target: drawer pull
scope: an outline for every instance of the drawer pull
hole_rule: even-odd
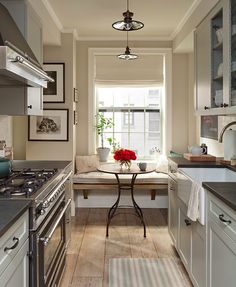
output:
[[[7,252],[8,250],[12,250],[16,248],[18,246],[19,242],[19,238],[15,237],[13,237],[13,241],[16,242],[10,247],[6,247],[4,248],[4,252]]]
[[[183,220],[185,221],[186,226],[190,226],[191,225],[191,221],[188,219]]]
[[[231,224],[231,220],[228,220],[224,219],[224,214],[220,214],[219,217],[220,220],[225,223]]]

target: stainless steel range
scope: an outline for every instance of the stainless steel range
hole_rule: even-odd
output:
[[[54,168],[39,169],[37,168],[18,169],[14,168],[10,176],[4,179],[0,179],[0,198],[14,198],[23,199],[28,198],[32,201],[29,213],[30,233],[30,250],[29,254],[30,266],[30,286],[35,287],[58,286],[65,266],[65,256],[68,237],[67,227],[70,220],[71,186],[71,163],[62,169]]]

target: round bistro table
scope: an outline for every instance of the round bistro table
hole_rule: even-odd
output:
[[[146,227],[143,215],[143,213],[140,207],[135,200],[134,195],[134,186],[137,175],[142,174],[150,173],[154,171],[156,171],[155,170],[154,166],[148,165],[145,171],[141,171],[136,164],[137,163],[133,163],[133,165],[130,169],[122,168],[117,164],[105,164],[101,165],[98,169],[98,171],[110,174],[114,174],[117,180],[118,191],[117,198],[115,202],[111,207],[108,212],[106,230],[106,235],[108,238],[109,234],[109,226],[113,217],[115,216],[117,209],[123,207],[129,207],[133,208],[135,212],[134,215],[136,215],[140,220],[143,226],[144,230],[144,237],[146,237]],[[121,191],[130,191],[132,203],[133,204],[132,206],[126,205],[119,205],[121,195]],[[122,179],[119,177],[123,175],[132,175],[132,176],[129,182],[122,183]]]

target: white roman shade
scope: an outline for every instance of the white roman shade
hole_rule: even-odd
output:
[[[157,84],[163,84],[163,56],[159,55],[139,55],[139,58],[136,60],[127,61],[118,59],[115,55],[100,55],[96,57],[96,63],[95,80],[97,83],[101,82],[109,82],[107,81],[115,82],[119,81],[120,82],[154,82]]]

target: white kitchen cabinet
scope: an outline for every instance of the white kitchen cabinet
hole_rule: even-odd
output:
[[[178,215],[177,196],[177,183],[170,177],[169,176],[168,183],[168,192],[169,206],[168,213],[169,211],[168,218],[168,223],[169,233],[175,246],[177,246],[178,226]]]
[[[207,281],[208,282],[207,286],[210,287],[223,287],[221,286],[234,287],[235,286],[236,278],[235,265],[236,267],[236,213],[227,206],[222,202],[212,195],[213,194],[208,193],[208,210],[207,214],[208,218],[208,230],[207,228],[208,236],[208,257],[207,272],[208,276]],[[226,220],[231,222],[223,222],[222,219]]]
[[[177,246],[180,257],[184,265],[188,272],[192,271],[191,270],[191,231],[192,233],[191,222],[187,216],[187,209],[185,205],[178,198],[178,207],[179,205],[178,212],[179,225],[178,232],[178,241]]]
[[[29,269],[28,254],[29,248],[28,235],[29,231],[28,222],[28,212],[27,210],[0,239],[0,287],[29,287]]]
[[[195,32],[195,59],[196,91],[196,103],[195,105],[197,113],[201,115],[213,114],[232,114],[236,112],[236,81],[235,77],[236,69],[236,57],[234,52],[236,47],[235,38],[236,40],[236,4],[234,0],[220,0],[204,20],[200,23]]]

